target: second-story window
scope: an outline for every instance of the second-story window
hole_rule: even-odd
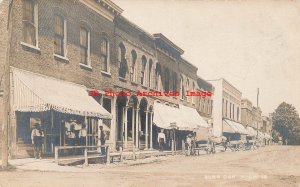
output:
[[[177,92],[177,73],[175,72],[174,71],[172,76],[173,86],[173,92]]]
[[[90,46],[89,47],[90,41],[89,31],[86,28],[82,27],[80,29],[80,42],[81,58],[81,63],[85,65],[90,66],[89,58]]]
[[[155,69],[155,88],[156,90],[160,90],[160,86],[161,74],[161,67],[159,63],[157,61]]]
[[[64,57],[66,52],[65,49],[65,40],[66,42],[65,35],[65,22],[63,17],[56,15],[54,18],[54,53],[56,54]]]
[[[183,77],[181,75],[180,82],[180,94],[182,101],[184,98],[185,94],[183,81]]]
[[[126,78],[127,68],[127,61],[125,55],[126,55],[126,51],[125,47],[123,43],[120,43],[118,51],[118,55],[119,71],[119,77],[126,79],[124,78]]]
[[[186,91],[189,91],[190,87],[189,79],[187,77],[186,86]],[[190,102],[190,96],[186,96],[187,103],[188,102]]]
[[[38,22],[37,15],[37,6],[35,0],[24,0],[23,3],[23,42],[36,47],[38,46],[37,37],[38,37],[37,32],[38,32],[37,25],[37,20]]]
[[[152,59],[149,60],[149,64],[148,69],[149,67],[148,75],[148,79],[149,87],[152,88],[153,87],[152,82],[152,71],[153,63]]]
[[[101,41],[101,46],[100,50],[101,56],[102,67],[102,71],[107,72],[109,72],[109,43],[107,39],[106,38],[102,38]]]
[[[195,92],[195,83],[193,81],[192,86],[192,91]],[[192,104],[195,104],[195,101],[194,96],[191,96]]]
[[[167,93],[170,89],[170,83],[169,85],[170,81],[170,73],[168,68],[165,68],[164,73],[164,89]]]
[[[146,70],[147,60],[145,56],[142,56],[142,63],[141,78],[141,84],[145,86],[146,86]]]
[[[133,82],[137,82],[137,72],[136,74],[137,70],[137,67],[136,62],[137,58],[137,54],[135,50],[132,50],[131,53],[131,63],[130,76],[130,80]]]

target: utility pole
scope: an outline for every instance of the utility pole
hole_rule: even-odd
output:
[[[259,106],[259,88],[257,88],[257,109]]]
[[[3,112],[1,115],[3,116],[2,131],[2,137],[1,135],[2,141],[2,168],[7,169],[8,167],[8,157],[9,153],[8,138],[9,133],[8,132],[10,121],[10,64],[9,55],[10,51],[11,35],[11,9],[13,1],[14,0],[3,0],[2,5],[8,7],[5,7],[5,13],[7,13],[7,16],[3,19],[7,19],[6,25],[6,29],[5,33],[1,33],[7,35],[6,52],[5,58],[3,59],[4,63],[3,82]]]

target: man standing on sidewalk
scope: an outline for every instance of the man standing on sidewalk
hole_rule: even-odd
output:
[[[34,146],[34,155],[35,159],[39,159],[43,158],[41,156],[42,138],[44,137],[44,134],[40,127],[40,126],[37,122],[36,124],[35,122],[34,127],[31,134],[32,143]]]
[[[165,135],[163,131],[165,130],[161,129],[161,131],[158,135],[159,150],[159,151],[163,151],[164,147],[164,145],[166,142],[166,140]]]
[[[101,146],[104,146],[106,141],[106,135],[103,129],[103,126],[99,126],[100,134],[100,139],[99,137]],[[106,147],[101,147],[101,155],[106,155]]]

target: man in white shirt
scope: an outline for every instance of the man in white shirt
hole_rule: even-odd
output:
[[[164,131],[162,128],[160,133],[158,133],[158,139],[157,140],[159,144],[159,151],[163,151],[164,144],[166,143],[165,133],[164,135],[163,131]]]
[[[43,158],[41,156],[42,140],[43,136],[44,138],[44,134],[40,127],[40,124],[36,123],[35,125],[34,123],[34,127],[31,133],[32,144],[34,145],[34,155],[35,159],[39,158],[39,159]]]

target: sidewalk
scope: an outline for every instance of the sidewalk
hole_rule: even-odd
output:
[[[67,166],[61,166],[55,163],[54,158],[48,159],[42,159],[42,160],[31,158],[19,159],[9,160],[9,164],[13,166],[16,170],[23,171],[34,171],[49,172],[53,171],[58,172],[98,172],[111,168],[128,166],[148,164],[170,160],[175,159],[180,159],[187,156],[183,155],[175,155],[173,156],[169,153],[168,155],[160,156],[151,156],[151,157],[134,160],[130,159],[126,160],[126,159],[121,162],[115,162],[108,164],[110,165],[104,164],[89,164],[89,166],[85,167],[83,166],[85,165]],[[136,152],[137,155],[151,152],[154,153],[158,153],[158,151],[145,151],[141,152]],[[122,154],[127,155],[129,155],[133,153],[131,152],[125,152]],[[200,157],[206,155],[204,152],[200,155]],[[166,152],[168,151],[164,152],[162,153],[168,153]],[[230,151],[225,151],[228,152],[232,152]],[[216,154],[218,154],[218,150]]]

